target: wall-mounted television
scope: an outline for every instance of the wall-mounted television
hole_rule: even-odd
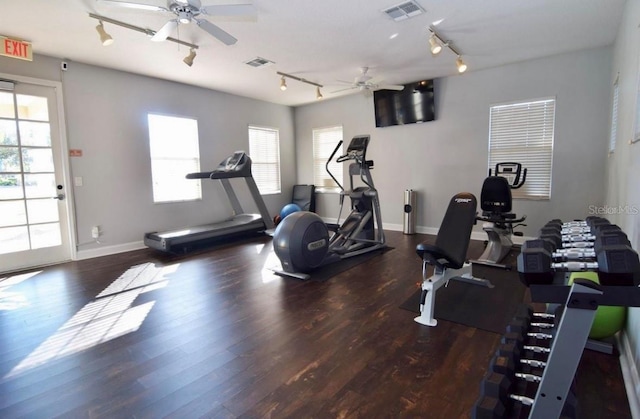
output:
[[[403,85],[404,89],[400,91],[390,90],[379,90],[374,92],[374,103],[376,127],[386,127],[391,126],[426,122],[435,120],[434,80],[423,80]]]

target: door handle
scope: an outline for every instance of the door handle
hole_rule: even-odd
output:
[[[53,199],[64,200],[66,198],[65,194],[61,193],[60,192],[57,196],[53,197]]]

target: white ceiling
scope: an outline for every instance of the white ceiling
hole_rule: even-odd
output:
[[[447,50],[432,58],[428,48],[428,28],[433,22],[440,21],[436,29],[459,50],[472,71],[565,52],[613,44],[626,0],[417,0],[427,13],[399,22],[391,20],[382,10],[402,2],[398,0],[253,0],[258,15],[255,20],[208,17],[211,21],[238,39],[236,45],[226,46],[193,24],[183,25],[171,36],[200,46],[192,68],[181,61],[189,53],[189,48],[170,42],[152,42],[144,34],[106,23],[105,28],[116,41],[108,47],[102,46],[95,28],[97,21],[87,15],[93,13],[156,31],[173,15],[110,6],[91,0],[0,0],[0,35],[32,41],[34,53],[63,58],[70,61],[70,72],[75,61],[181,82],[280,104],[295,106],[315,101],[315,87],[291,79],[285,92],[280,91],[277,70],[324,85],[322,91],[326,99],[357,91],[334,94],[329,93],[344,88],[337,80],[353,81],[364,65],[370,67],[370,75],[387,83],[399,84],[456,74],[455,56]],[[270,66],[253,69],[244,62],[260,56],[276,63]],[[203,5],[250,2],[239,0],[202,0]],[[166,0],[128,0],[132,2],[166,6]]]

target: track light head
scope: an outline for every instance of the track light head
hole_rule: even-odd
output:
[[[96,29],[99,34],[101,42],[103,46],[108,46],[112,44],[114,42],[112,37],[105,31],[102,20],[98,22],[100,23],[96,26]]]
[[[280,89],[283,91],[287,90],[287,86],[286,81],[284,76],[281,77],[280,85]]]
[[[183,59],[183,62],[189,66],[190,67],[191,67],[196,56],[196,51],[193,47],[192,49],[191,47],[189,55]]]
[[[460,57],[459,55],[456,60],[456,63],[457,69],[459,73],[463,73],[467,70],[467,66],[462,59],[461,55]]]
[[[316,99],[319,100],[323,99],[323,96],[320,90],[320,87],[317,87],[316,90]]]
[[[436,38],[435,34],[432,34],[429,39],[430,48],[431,54],[435,56],[435,55],[439,54],[442,50],[442,46],[438,41]]]

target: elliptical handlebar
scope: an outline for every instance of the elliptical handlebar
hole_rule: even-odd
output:
[[[343,142],[341,139],[334,149],[327,161],[325,165],[325,168],[327,172],[334,181],[342,191],[344,191],[344,187],[342,185],[335,177],[331,172],[329,168],[329,165],[333,159],[335,155],[343,143]],[[340,156],[336,161],[341,162],[339,159],[345,156]]]
[[[522,177],[519,182],[518,182],[517,178],[516,181],[517,183],[510,188],[514,189],[517,189],[523,186],[526,180],[527,168],[524,168],[522,172]]]

